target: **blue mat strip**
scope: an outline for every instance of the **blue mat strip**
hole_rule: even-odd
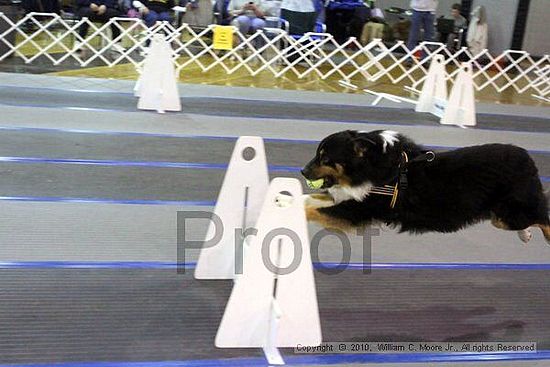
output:
[[[85,165],[132,167],[150,167],[169,168],[221,170],[225,170],[228,168],[228,164],[183,162],[143,161],[129,161],[107,160],[79,159],[70,159],[58,158],[54,159],[35,157],[0,157],[0,162],[12,163],[43,164],[62,164]],[[301,168],[299,167],[275,165],[269,165],[268,169],[273,172],[300,172]]]
[[[405,269],[433,270],[438,269],[453,270],[550,270],[550,264],[501,264],[497,263],[493,264],[489,263],[371,263],[373,264],[354,263],[346,264],[345,267],[339,263],[329,262],[315,262],[313,267],[318,270],[327,269],[332,269],[341,267],[348,270],[379,269],[388,269],[392,270]],[[53,269],[59,268],[64,269],[68,268],[77,269],[175,269],[179,268],[192,269],[196,268],[196,263],[192,262],[179,264],[175,262],[156,262],[134,261],[26,261],[8,262],[0,262],[0,269],[32,269],[36,268]]]
[[[67,203],[104,204],[142,205],[156,205],[179,206],[215,206],[217,202],[213,201],[173,201],[151,200],[114,199],[98,198],[86,198],[64,197],[37,197],[15,196],[0,196],[0,201],[10,201],[33,202],[44,202]]]
[[[428,363],[461,362],[522,361],[550,360],[550,351],[545,350],[531,353],[517,353],[513,352],[505,353],[448,353],[432,354],[428,353],[398,354],[328,354],[324,355],[290,356],[284,356],[286,364],[291,366],[308,365],[327,365],[363,363]],[[56,363],[26,364],[11,365],[7,364],[0,365],[0,367],[234,367],[269,366],[264,358],[236,358],[234,359],[204,360],[176,361],[124,361],[102,362],[78,362]]]
[[[0,126],[0,130],[11,131],[24,131],[44,133],[67,133],[92,134],[118,136],[132,136],[147,137],[170,138],[195,139],[204,140],[214,140],[229,141],[233,142],[237,140],[237,137],[231,136],[192,135],[182,134],[168,134],[156,133],[134,132],[117,131],[97,130],[71,129],[47,128],[26,127]],[[318,144],[320,140],[273,138],[264,138],[264,142],[303,144]],[[461,147],[448,146],[424,145],[427,149],[446,150],[457,149]],[[550,154],[550,151],[542,150],[529,150],[530,153],[535,154]]]
[[[129,161],[105,160],[77,159],[55,159],[32,157],[0,157],[0,162],[8,163],[35,164],[61,164],[84,165],[109,166],[128,167],[146,167],[169,168],[194,169],[217,170],[226,170],[229,164],[207,163],[179,162]],[[273,172],[300,173],[302,167],[275,165],[268,165],[268,171]],[[550,182],[550,176],[540,176],[541,182]]]

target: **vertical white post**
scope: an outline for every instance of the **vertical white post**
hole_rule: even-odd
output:
[[[298,180],[290,178],[275,178],[269,187],[256,227],[258,232],[251,240],[244,262],[244,271],[235,284],[217,333],[215,343],[217,347],[226,348],[258,347],[263,348],[266,356],[274,361],[278,358],[277,347],[294,347],[299,344],[306,346],[318,346],[321,342],[321,330],[309,240],[301,185]],[[292,197],[288,206],[283,207],[277,204],[277,197],[282,193],[289,193]]]
[[[181,111],[181,105],[178,92],[176,77],[172,55],[171,48],[165,39],[163,35],[155,35],[152,40],[152,44],[145,60],[144,67],[140,77],[137,82],[134,91],[135,95],[139,96],[138,109],[151,110],[155,110],[160,113],[167,111]]]
[[[221,239],[214,247],[202,248],[194,274],[196,279],[233,279],[240,270],[236,268],[236,262],[242,264],[244,245],[235,232],[238,229],[243,231],[255,225],[269,185],[268,169],[263,141],[261,137],[239,137],[236,143],[218,198],[214,211],[215,215],[220,218],[223,228]],[[215,224],[211,222],[206,237],[207,241],[214,237],[216,229]]]
[[[435,55],[432,61],[427,75],[425,79],[415,111],[418,112],[425,112],[432,113],[440,118],[443,114],[447,97],[447,87],[445,77],[446,74],[443,55]]]
[[[463,63],[457,76],[449,98],[448,104],[444,114],[441,119],[440,123],[447,125],[457,125],[461,127],[476,126],[475,98],[474,93],[472,65],[471,63]]]

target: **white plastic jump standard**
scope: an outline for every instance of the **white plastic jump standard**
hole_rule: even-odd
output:
[[[196,279],[234,279],[236,275],[236,250],[242,257],[241,245],[245,246],[235,234],[236,229],[247,230],[255,225],[268,188],[269,182],[267,164],[263,140],[261,137],[248,137],[244,136],[237,140],[219,195],[214,212],[220,219],[223,225],[223,232],[220,242],[214,246],[202,248],[194,274]],[[211,222],[205,240],[213,239],[216,229],[215,224]]]
[[[447,98],[447,86],[445,78],[446,74],[443,55],[435,55],[432,61],[426,78],[425,79],[415,110],[417,112],[424,112],[431,113],[439,117],[443,116]]]
[[[172,60],[172,51],[170,46],[163,35],[154,35],[151,46],[145,61],[142,73],[136,84],[135,93],[139,98],[137,109],[151,110],[155,110],[159,113],[163,113],[166,111],[181,111],[181,103],[179,97],[174,64]]]
[[[446,125],[457,125],[461,127],[476,126],[476,121],[475,102],[472,67],[471,63],[464,63],[461,67],[456,79],[449,98],[445,112],[440,122]]]
[[[269,363],[281,365],[282,361],[276,347],[294,347],[299,344],[306,346],[315,346],[321,344],[322,338],[312,263],[310,255],[310,246],[301,185],[298,180],[290,178],[275,178],[269,187],[256,227],[258,231],[256,236],[252,237],[244,261],[244,272],[237,280],[230,297],[215,340],[216,346],[224,348],[251,347],[263,347]],[[281,192],[288,192],[292,197],[290,204],[284,207],[279,206],[275,201]],[[266,262],[277,268],[269,269]]]

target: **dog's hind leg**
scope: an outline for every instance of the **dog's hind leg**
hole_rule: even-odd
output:
[[[535,225],[537,226],[541,229],[546,240],[549,245],[550,243],[550,218],[548,218],[548,206],[543,204],[547,204],[550,200],[550,190],[546,190],[543,194],[544,198],[541,205],[542,209],[540,211],[540,216],[542,220],[537,224]]]
[[[506,230],[510,230],[509,226],[503,221],[502,220],[498,218],[493,214],[491,218],[491,224],[495,227],[499,229]]]
[[[499,229],[506,230],[512,230],[508,224],[501,219],[500,219],[493,214],[491,221],[492,225]],[[518,237],[519,237],[522,242],[527,243],[531,240],[532,236],[532,234],[529,228],[526,228],[521,230],[517,230]]]
[[[521,230],[517,231],[518,236],[522,242],[527,243],[531,240],[532,236],[532,233],[530,229],[523,229],[525,230]]]
[[[535,225],[541,229],[546,240],[549,245],[550,243],[550,224],[537,224]]]

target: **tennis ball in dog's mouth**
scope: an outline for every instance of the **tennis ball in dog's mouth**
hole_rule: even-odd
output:
[[[324,182],[324,180],[325,179],[321,178],[316,180],[310,181],[312,180],[306,180],[306,183],[309,188],[314,189],[319,189],[323,186]]]

